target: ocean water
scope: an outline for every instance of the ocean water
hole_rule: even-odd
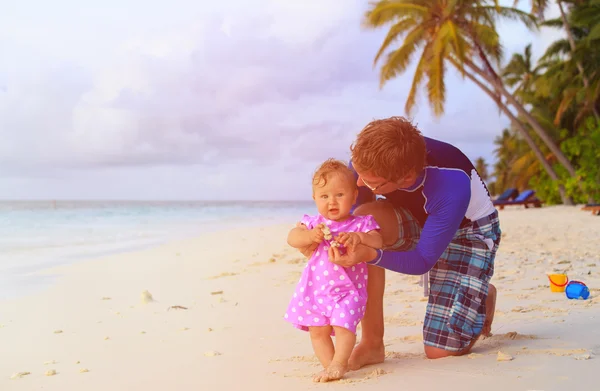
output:
[[[54,266],[78,262],[114,253],[132,251],[159,245],[168,241],[196,236],[206,232],[242,226],[254,226],[298,221],[304,213],[317,213],[313,202],[211,202],[187,201],[0,201],[0,300],[9,299],[36,292],[53,282],[54,276],[34,275],[35,272]]]

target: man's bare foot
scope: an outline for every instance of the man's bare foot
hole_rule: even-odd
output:
[[[382,340],[379,345],[374,346],[372,345],[368,345],[364,343],[360,343],[354,348],[350,358],[348,366],[350,370],[357,370],[367,365],[377,364],[383,362],[385,358],[385,349]]]
[[[492,335],[491,331],[492,323],[494,318],[496,303],[497,291],[494,285],[490,284],[489,286],[488,295],[486,301],[486,317],[482,331],[482,337],[489,337]]]

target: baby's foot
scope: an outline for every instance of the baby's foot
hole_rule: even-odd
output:
[[[343,365],[337,362],[333,361],[332,362],[328,367],[326,371],[327,371],[328,379],[329,381],[334,380],[338,380],[342,378],[347,371],[348,370],[348,366],[347,365]]]
[[[327,382],[328,380],[328,376],[327,369],[325,369],[318,373],[313,376],[313,382]]]

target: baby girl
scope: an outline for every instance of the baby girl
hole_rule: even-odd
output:
[[[284,316],[286,320],[298,328],[309,332],[314,351],[324,369],[313,377],[314,382],[323,382],[340,379],[347,371],[348,361],[356,341],[356,328],[364,314],[367,297],[367,265],[363,263],[347,268],[331,263],[328,259],[328,251],[331,246],[337,246],[340,252],[351,251],[361,244],[375,248],[381,248],[383,244],[378,225],[372,216],[353,216],[351,211],[358,194],[357,185],[352,172],[344,163],[330,158],[318,168],[313,177],[313,196],[318,212],[316,216],[304,215],[299,226],[292,229],[288,236],[288,244],[295,248],[302,249],[314,244],[319,244],[310,257]],[[331,335],[335,336],[335,347],[332,340]]]

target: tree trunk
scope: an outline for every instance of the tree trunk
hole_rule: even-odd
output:
[[[506,106],[497,95],[493,93],[490,89],[469,73],[465,72],[466,77],[472,81],[486,93],[490,97],[497,102],[498,106],[501,110],[511,121],[513,125],[517,128],[544,168],[552,180],[559,182],[559,178],[551,165],[547,160],[540,149],[535,143],[533,139],[524,126],[519,120]],[[571,198],[567,196],[566,191],[563,185],[559,183],[558,186],[559,194],[564,205],[573,205],[573,202]],[[457,65],[452,60],[453,65]]]
[[[565,12],[562,5],[562,1],[557,1],[558,6],[560,11],[563,26],[567,34],[568,41],[570,45],[572,55],[573,59],[575,55],[576,45],[575,40],[573,35]],[[589,91],[589,81],[586,75],[585,75],[583,67],[580,61],[576,60],[575,62],[579,73],[582,78],[583,84],[586,91]],[[600,120],[600,115],[596,109],[595,105],[592,101],[591,107],[594,117],[595,115],[596,120]]]
[[[571,177],[576,177],[576,173],[575,169],[571,163],[545,130],[539,123],[523,106],[511,93],[507,91],[502,82],[502,81],[488,74],[471,61],[467,59],[465,61],[466,66],[493,86],[501,94],[507,99],[508,103],[515,107],[520,115],[522,115],[538,135],[569,173]]]

